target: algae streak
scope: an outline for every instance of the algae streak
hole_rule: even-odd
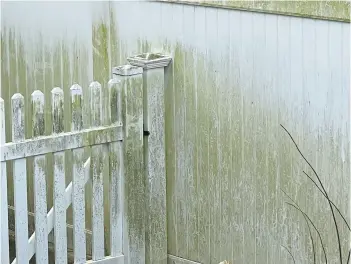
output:
[[[234,9],[250,11],[285,15],[319,19],[346,22],[350,22],[350,1],[310,1],[312,0],[304,1],[229,1],[209,1],[197,0],[193,1],[187,0],[157,0],[160,2],[169,2],[196,5]]]

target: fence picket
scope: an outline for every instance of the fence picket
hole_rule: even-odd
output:
[[[110,234],[111,256],[117,256],[122,253],[122,231],[123,193],[122,191],[123,185],[122,181],[123,177],[123,169],[122,167],[123,163],[122,159],[123,141],[118,142],[109,143],[110,167]],[[109,94],[109,123],[114,124],[121,122],[122,118],[121,97],[121,91],[120,80],[112,79],[108,82]]]
[[[90,97],[91,117],[91,127],[97,127],[101,125],[102,123],[102,108],[101,104],[102,100],[101,93],[101,85],[100,83],[95,81],[91,83],[89,87],[90,91]]]
[[[86,263],[86,247],[85,224],[85,194],[84,190],[85,186],[83,165],[84,153],[84,148],[73,149],[73,200],[72,198],[73,206],[73,222],[74,244],[74,262],[78,264],[79,263]],[[71,98],[72,119],[71,126],[71,131],[77,131],[83,129],[82,110],[82,88],[77,84],[75,84],[70,88]]]
[[[28,256],[28,231],[27,198],[27,189],[26,166],[26,159],[22,158],[14,161],[14,193],[15,215],[16,256],[18,264],[22,264],[29,263]],[[24,97],[19,93],[17,93],[12,96],[11,101],[12,105],[12,141],[17,142],[21,141],[25,139],[24,114]]]
[[[65,177],[65,156],[64,151],[59,151],[61,152],[54,153],[54,217],[55,221],[54,225],[55,239],[55,263],[67,264],[67,243],[66,220],[66,216]],[[62,88],[56,87],[51,91],[52,95],[52,119],[53,125],[52,130],[53,134],[58,134],[64,132],[64,94]]]
[[[0,255],[2,263],[9,263],[9,247],[8,224],[8,212],[7,189],[7,175],[6,162],[1,162],[0,181],[1,198],[0,199],[1,203],[0,204],[1,228],[1,241],[0,239],[1,247],[1,253]],[[4,100],[0,97],[0,130],[1,128],[0,143],[1,145],[5,144],[5,111]]]
[[[34,168],[33,172],[34,186],[35,219],[35,229],[36,237],[35,241],[36,247],[36,263],[40,264],[44,263],[48,263],[48,244],[47,219],[47,212],[46,189],[46,178],[45,174],[46,164],[46,160],[45,155],[34,156],[34,162],[33,164]],[[43,136],[45,131],[44,108],[44,95],[41,91],[37,90],[32,93],[32,126],[34,139],[36,137]]]
[[[92,251],[92,260],[98,260],[104,258],[104,220],[103,187],[103,171],[105,151],[105,145],[96,145],[92,147],[92,180],[93,184],[92,193]],[[101,84],[97,82],[92,82],[89,87],[90,88],[91,116],[91,127],[97,127],[101,126],[102,122],[102,105],[101,88]]]

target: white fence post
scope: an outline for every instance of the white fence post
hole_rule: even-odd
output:
[[[15,215],[15,226],[16,248],[17,263],[22,264],[29,263],[28,256],[28,226],[27,193],[26,158],[14,160],[14,193]],[[25,130],[24,121],[24,98],[21,94],[17,93],[11,97],[12,105],[12,141],[17,142],[21,141],[25,139],[24,128]]]
[[[160,54],[153,54],[147,53],[127,58],[130,64],[143,67],[144,85],[143,89],[144,97],[144,129],[148,135],[144,136],[144,148],[146,193],[145,197],[146,201],[146,264],[167,263],[167,229],[166,194],[165,139],[165,121],[164,88],[164,68],[171,62],[171,57]]]
[[[145,206],[144,202],[145,196],[145,192],[143,152],[143,86],[142,68],[129,65],[123,65],[113,69],[114,77],[121,82],[122,92],[122,112],[124,135],[124,209],[123,232],[123,252],[125,256],[125,264],[130,264],[137,263],[141,264],[145,263]]]
[[[1,260],[0,258],[0,263],[9,263],[9,246],[8,223],[8,211],[7,188],[7,176],[6,161],[0,163],[1,168],[0,175],[0,211],[1,220],[0,224],[1,232],[1,237],[0,244],[1,242],[0,250],[1,250],[0,254]],[[1,132],[0,139],[0,143],[1,145],[5,144],[5,110],[4,101],[1,97],[0,100],[0,134]],[[3,155],[3,153],[0,154]]]
[[[123,200],[124,194],[123,187],[124,183],[123,162],[123,141],[115,142],[109,144],[109,151],[110,159],[109,157],[110,171],[110,238],[111,256],[117,256],[122,254],[122,230],[123,208]],[[108,84],[109,94],[109,113],[109,122],[112,124],[122,123],[121,82],[115,79],[111,79]]]
[[[48,243],[47,218],[46,184],[45,167],[46,169],[46,160],[45,155],[34,156],[34,171],[33,169],[34,175],[33,176],[35,212],[35,230],[36,236],[35,240],[36,248],[36,263],[40,264],[44,263],[48,263]],[[34,138],[37,137],[43,136],[45,131],[44,108],[44,95],[41,91],[37,90],[32,93],[32,124],[33,134]]]
[[[65,191],[66,187],[65,178],[65,156],[64,151],[54,153],[54,216],[55,221],[54,225],[55,241],[55,263],[67,264],[67,242],[66,219],[66,204]],[[53,134],[58,134],[64,132],[64,94],[62,89],[58,87],[54,87],[51,92],[52,96],[52,120],[53,124],[52,129]]]

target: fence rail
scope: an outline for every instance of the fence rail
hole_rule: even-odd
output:
[[[83,130],[83,88],[76,83],[70,88],[71,132],[64,132],[64,94],[62,89],[58,87],[52,89],[51,96],[52,134],[48,136],[44,134],[45,128],[45,105],[44,94],[38,90],[34,91],[31,96],[32,120],[32,128],[25,127],[25,98],[19,93],[14,94],[11,99],[11,113],[5,113],[4,100],[0,98],[1,130],[1,224],[1,258],[4,263],[9,263],[8,223],[7,182],[7,173],[6,162],[13,162],[13,176],[15,219],[16,259],[11,263],[28,263],[34,254],[38,264],[48,263],[48,235],[54,228],[55,240],[55,263],[67,263],[67,240],[66,211],[72,202],[73,210],[74,256],[75,263],[86,263],[85,204],[85,184],[90,178],[92,182],[92,258],[91,263],[123,263],[122,246],[121,206],[120,183],[122,158],[123,158],[121,141],[123,140],[121,114],[121,92],[119,84],[116,80],[109,80],[108,85],[108,107],[103,106],[101,83],[92,82],[89,87],[89,108],[91,123],[89,128]],[[111,256],[105,257],[104,203],[103,172],[107,168],[111,177],[109,193],[111,200],[109,211],[114,212],[120,212],[115,215],[116,221],[110,221],[111,241],[110,239]],[[28,240],[27,175],[27,164],[25,159],[29,157],[33,157],[33,171],[35,232]],[[53,153],[54,175],[54,205],[47,213],[47,179],[46,170],[48,153]],[[11,114],[12,122],[12,142],[5,143],[5,114]],[[71,164],[73,171],[73,179],[66,188],[65,175],[65,167]],[[86,162],[84,158],[84,147],[91,147],[91,156]],[[25,139],[25,129],[32,129],[33,138]],[[72,154],[72,162],[65,162],[65,154],[69,150]],[[103,109],[107,109],[108,125],[104,124]],[[113,159],[108,158],[113,155]]]

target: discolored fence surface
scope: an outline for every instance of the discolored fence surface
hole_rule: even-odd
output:
[[[291,257],[281,244],[290,249],[298,263],[313,263],[313,255],[307,227],[302,216],[284,203],[288,200],[280,190],[284,190],[310,215],[327,239],[327,252],[331,262],[338,259],[337,239],[329,209],[323,197],[303,172],[312,173],[280,126],[281,123],[291,132],[303,152],[319,173],[330,195],[350,222],[350,121],[349,110],[350,64],[350,23],[279,15],[210,7],[143,1],[111,1],[90,3],[3,3],[2,50],[6,60],[2,61],[2,87],[10,87],[11,91],[2,89],[1,94],[8,103],[15,92],[21,92],[27,99],[35,89],[42,90],[48,99],[51,87],[60,86],[68,96],[71,83],[78,82],[83,88],[89,86],[90,80],[97,80],[102,84],[111,77],[111,68],[124,62],[129,55],[149,51],[161,51],[174,57],[173,63],[165,70],[165,124],[167,188],[167,245],[170,258],[215,264],[226,258],[232,263],[291,264]],[[348,229],[338,217],[345,261],[350,241]],[[318,245],[317,260],[323,262],[323,253]],[[7,117],[7,130],[12,129]],[[46,134],[52,129],[46,125]],[[270,1],[276,6],[280,2]],[[43,14],[39,19],[36,12]],[[315,242],[319,237],[314,233]]]

